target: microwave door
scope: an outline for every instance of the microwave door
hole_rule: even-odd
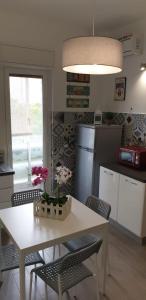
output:
[[[120,161],[126,164],[130,165],[134,165],[135,159],[135,152],[131,151],[121,151],[120,154]]]

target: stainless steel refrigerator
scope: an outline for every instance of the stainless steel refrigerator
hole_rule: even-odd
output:
[[[75,181],[75,198],[82,202],[85,202],[88,196],[92,194],[98,196],[99,190],[99,178],[100,162],[111,162],[116,161],[116,152],[118,148],[121,144],[122,127],[117,125],[91,125],[79,124],[77,130],[76,153]]]

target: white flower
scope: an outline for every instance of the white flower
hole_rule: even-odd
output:
[[[55,179],[59,185],[66,184],[68,180],[72,177],[72,173],[69,169],[64,166],[60,166],[56,168],[56,172]]]

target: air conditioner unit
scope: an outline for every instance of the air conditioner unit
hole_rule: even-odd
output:
[[[138,37],[133,35],[126,35],[128,36],[124,36],[119,39],[122,42],[123,46],[123,55],[125,56],[137,54],[138,56],[138,54],[142,54],[142,43],[141,38]]]

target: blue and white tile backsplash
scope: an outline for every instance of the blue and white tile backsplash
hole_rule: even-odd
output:
[[[87,112],[83,113],[61,112],[55,112],[53,116],[53,146],[52,153],[53,169],[55,170],[56,167],[58,163],[61,163],[67,167],[71,170],[72,170],[73,174],[74,175],[75,163],[75,145],[76,129],[76,125],[79,123],[93,123],[94,115],[94,113]],[[73,175],[72,177],[69,184],[64,187],[66,193],[74,194],[73,193],[74,181],[74,177]]]
[[[53,122],[52,129],[53,133],[52,140],[53,145],[52,148],[52,157],[53,167],[54,171],[59,161],[60,162],[72,170],[74,175],[75,165],[75,147],[76,129],[76,125],[79,123],[93,124],[94,120],[94,112],[86,112],[82,113],[76,112],[55,112],[53,116]],[[112,124],[123,125],[123,132],[121,144],[125,145],[133,144],[138,145],[146,145],[146,114],[137,114],[117,113],[113,113],[113,117]],[[73,176],[69,184],[65,186],[65,192],[73,194],[74,176]],[[103,113],[103,123],[105,123],[105,113]]]

